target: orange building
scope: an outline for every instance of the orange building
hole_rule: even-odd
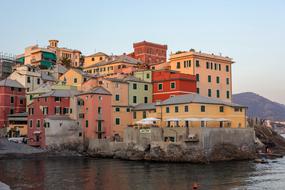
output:
[[[196,76],[197,86],[197,92],[203,96],[211,97],[221,99],[227,101],[231,101],[232,93],[232,74],[231,65],[234,63],[232,59],[228,57],[218,56],[218,55],[196,52],[193,50],[189,50],[191,51],[179,52],[170,55],[170,64],[171,70],[179,71],[182,73],[194,75]]]

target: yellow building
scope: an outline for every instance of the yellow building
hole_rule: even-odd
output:
[[[97,52],[97,53],[87,56],[84,57],[83,69],[84,68],[85,68],[95,64],[102,61],[106,60],[109,56],[106,54],[102,52]]]
[[[71,68],[60,77],[59,80],[64,82],[65,85],[69,86],[73,86],[77,87],[78,90],[82,90],[81,89],[82,84],[88,80],[88,79],[93,77],[93,76],[79,69]]]
[[[8,115],[9,126],[8,126],[7,130],[7,134],[9,138],[14,137],[27,137],[27,118],[28,114],[26,112],[24,113],[20,113],[12,114]]]
[[[159,103],[153,104],[142,104],[134,107],[133,112],[133,124],[138,122],[145,118],[153,117],[158,119],[157,124],[162,127],[205,127],[217,127],[240,128],[246,128],[246,107],[218,99],[205,97],[195,93],[189,93],[189,94],[177,96],[168,99]]]
[[[58,47],[59,40],[49,40],[49,44],[48,49],[54,51],[57,57],[57,63],[61,63],[61,60],[65,58],[65,59],[69,59],[71,63],[71,66],[76,67],[82,66],[80,64],[80,60],[81,52],[79,50],[64,48],[63,46],[62,48]]]
[[[138,68],[141,63],[142,62],[138,60],[133,58],[126,55],[122,55],[120,56],[111,56],[101,61],[95,63],[91,65],[87,66],[83,68],[84,71],[89,73],[98,75],[109,76],[114,75],[120,73],[128,73],[133,72],[134,67],[135,68]]]
[[[195,52],[194,49],[186,52],[179,52],[170,55],[170,64],[171,70],[176,70],[187,74],[196,75],[197,83],[197,92],[203,96],[218,98],[227,101],[231,102],[232,92],[232,70],[231,65],[234,63],[232,59],[228,57],[225,57],[212,54],[208,54],[199,52]]]

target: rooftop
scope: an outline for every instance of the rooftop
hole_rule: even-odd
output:
[[[21,85],[18,81],[9,79],[10,78],[7,78],[1,81],[0,82],[0,86],[8,87],[23,88],[25,87]]]
[[[112,95],[109,91],[104,88],[104,87],[99,86],[97,87],[96,87],[91,90],[87,91],[77,94],[78,95],[93,94],[109,95]]]
[[[188,94],[175,96],[163,101],[162,101],[160,105],[170,105],[183,104],[192,103],[209,104],[213,104],[229,106],[234,107],[247,107],[245,106],[244,106],[236,104],[229,102],[224,101],[219,99],[206,97],[200,95],[196,93],[190,93]]]
[[[60,89],[55,89],[53,90],[52,90],[37,97],[33,97],[35,98],[50,97],[73,97],[75,95],[79,93],[79,91],[75,90],[69,90],[71,89],[66,90]]]
[[[156,109],[155,104],[156,103],[150,103],[144,104],[146,103],[143,103],[139,104],[135,106],[134,106],[133,110],[135,111],[148,110],[155,110]]]

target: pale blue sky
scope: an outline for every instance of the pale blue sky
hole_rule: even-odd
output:
[[[36,44],[46,46],[49,39],[60,39],[60,45],[81,50],[85,54],[89,54],[95,51],[118,54],[131,51],[133,42],[144,40],[167,44],[169,48],[168,54],[172,51],[194,49],[212,53],[220,53],[232,57],[236,62],[233,67],[233,93],[251,91],[285,104],[285,64],[284,60],[285,52],[285,1],[279,0],[217,0],[213,1],[199,0],[143,0],[139,1],[131,0],[103,0],[99,1],[57,0],[42,1],[38,0],[1,0],[0,9],[0,19],[1,23],[0,34],[0,51],[17,54],[22,53],[24,48],[29,45]]]

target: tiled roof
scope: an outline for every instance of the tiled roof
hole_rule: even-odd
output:
[[[122,79],[116,78],[105,78],[105,79],[113,82],[126,83],[128,83]]]
[[[39,86],[39,87],[32,91],[27,92],[27,94],[40,94],[48,92],[52,90],[51,84],[48,83],[44,83]]]
[[[122,80],[127,81],[137,82],[146,83],[151,83],[146,81],[145,81],[132,75],[130,75],[126,77]]]
[[[102,56],[108,56],[108,55],[102,52],[99,52],[92,54],[86,57]]]
[[[155,104],[156,103],[150,103],[144,104],[146,103],[143,103],[139,104],[135,106],[134,106],[133,110],[135,111],[146,110],[155,110],[156,109]]]
[[[98,87],[96,87],[91,90],[84,92],[83,92],[77,95],[92,94],[97,94],[108,95],[112,95],[109,91],[104,88],[100,86]]]
[[[240,105],[229,102],[223,101],[219,99],[206,97],[200,95],[195,93],[190,93],[188,94],[175,96],[163,101],[162,101],[160,105],[169,105],[180,104],[193,103],[210,104],[216,104],[229,106],[236,107],[246,107],[241,105]]]
[[[93,77],[93,75],[83,71],[79,69],[72,68],[74,71],[85,77]]]
[[[66,90],[60,89],[55,89],[51,91],[37,97],[34,98],[51,97],[49,96],[56,97],[71,97],[79,93],[79,91],[75,90],[69,90],[71,89]]]
[[[45,72],[41,72],[41,78],[45,81],[56,81],[54,77],[51,75],[49,75]]]
[[[61,74],[63,74],[68,71],[68,69],[62,65],[60,64],[56,64],[53,69],[54,70]]]
[[[109,58],[97,63],[91,65],[85,68],[88,68],[96,66],[102,66],[114,63],[119,63],[119,62],[132,64],[137,65],[142,63],[142,62],[129,56],[125,55],[122,55],[118,56],[110,56]]]
[[[14,80],[12,80],[7,78],[1,81],[0,82],[0,86],[11,87],[19,88],[23,88],[25,87],[21,85],[18,81]]]

